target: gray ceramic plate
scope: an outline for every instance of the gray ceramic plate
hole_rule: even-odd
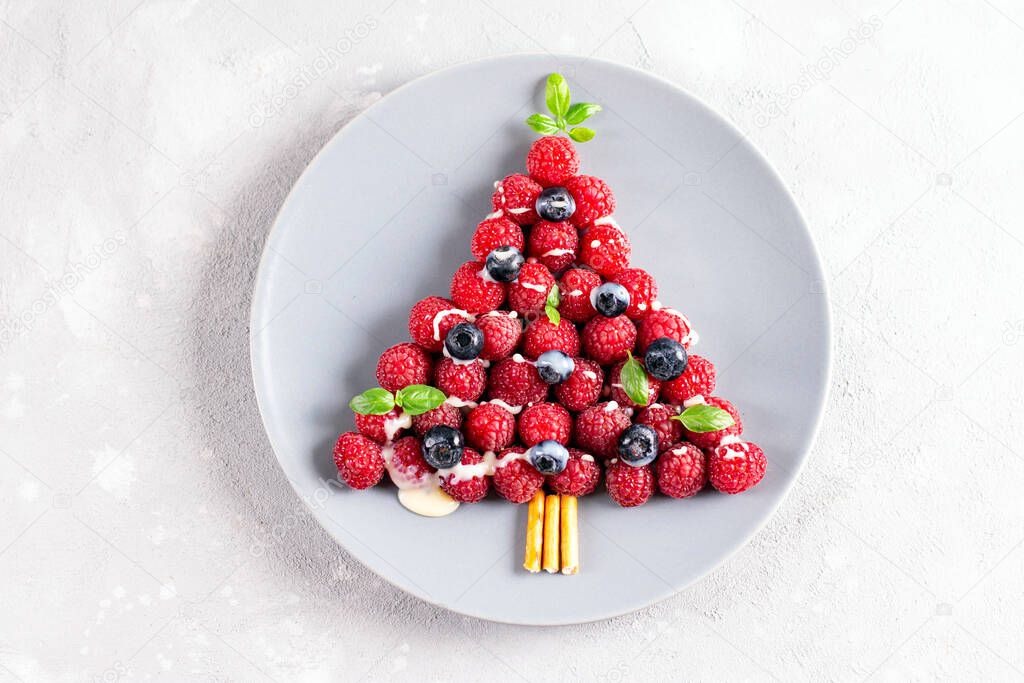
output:
[[[769,518],[799,473],[815,435],[829,382],[830,325],[822,271],[811,237],[790,194],[760,153],[733,127],[686,92],[644,72],[601,61],[539,55],[515,55],[461,65],[412,82],[379,101],[337,134],[307,169],[288,198],[267,241],[256,284],[251,321],[251,350],[255,386],[264,422],[282,469],[321,523],[352,554],[389,581],[424,600],[479,618],[525,624],[565,624],[612,617],[659,601],[699,579],[745,543]],[[521,170],[533,133],[521,122],[531,113],[543,110],[543,77],[556,69],[568,77],[575,100],[599,102],[606,108],[591,121],[599,137],[580,147],[584,172],[605,178],[617,194],[617,220],[632,237],[634,264],[647,268],[660,282],[662,302],[686,312],[702,337],[696,351],[716,362],[719,374],[717,394],[731,399],[742,411],[746,436],[764,447],[770,465],[761,485],[738,497],[707,491],[683,502],[659,496],[638,509],[619,509],[601,492],[580,501],[582,571],[578,576],[530,575],[521,569],[526,508],[492,498],[440,519],[421,518],[401,508],[390,485],[359,493],[338,485],[330,451],[338,432],[353,429],[347,399],[374,384],[375,358],[388,346],[407,339],[407,310],[424,295],[447,295],[451,273],[469,257],[468,243],[477,222],[489,211],[493,180]]]

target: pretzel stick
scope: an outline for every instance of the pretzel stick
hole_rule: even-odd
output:
[[[541,560],[544,526],[543,522],[545,503],[545,494],[539,489],[534,495],[529,504],[525,550],[524,568],[532,573],[538,573],[541,569]]]
[[[578,506],[576,497],[563,495],[561,499],[561,561],[562,565],[561,572],[567,575],[576,574],[579,568]]]
[[[545,514],[543,540],[543,569],[549,573],[559,573],[559,537],[560,499],[558,495],[548,495],[545,501]]]

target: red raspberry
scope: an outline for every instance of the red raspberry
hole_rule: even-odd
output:
[[[501,311],[492,311],[481,316],[476,320],[475,325],[484,333],[484,344],[479,357],[484,360],[493,361],[507,357],[512,354],[518,344],[523,331],[522,325],[515,312]]]
[[[554,440],[564,445],[568,445],[572,431],[572,419],[567,409],[556,403],[537,403],[524,409],[519,417],[518,428],[521,441],[527,446],[532,446],[544,440]]]
[[[593,456],[575,448],[569,448],[569,459],[565,469],[561,473],[547,477],[547,482],[556,494],[580,497],[587,495],[593,492],[600,477],[600,468],[596,463]]]
[[[623,431],[631,425],[630,419],[622,409],[609,402],[603,402],[585,409],[577,415],[574,432],[574,443],[581,449],[603,458],[612,458],[616,456],[618,449],[618,440]]]
[[[681,313],[672,309],[664,308],[651,312],[640,320],[638,327],[638,336],[637,347],[638,353],[644,353],[648,345],[658,338],[667,337],[680,343],[687,348],[696,340],[697,335],[693,332],[689,320]]]
[[[707,480],[707,468],[703,452],[692,444],[683,442],[673,445],[659,457],[656,466],[658,488],[664,494],[674,498],[686,498],[694,495],[703,488]]]
[[[718,446],[725,436],[739,436],[742,432],[742,422],[738,411],[731,402],[721,398],[712,396],[706,398],[706,403],[720,408],[728,412],[734,418],[734,424],[726,428],[717,431],[700,433],[687,430],[684,425],[684,434],[686,439],[701,449],[708,450]]]
[[[392,448],[390,475],[396,486],[408,485],[417,486],[425,484],[436,470],[424,460],[422,453],[421,440],[413,436],[407,436],[395,442]]]
[[[577,174],[579,170],[579,159],[575,148],[569,139],[561,136],[545,136],[535,141],[532,145],[526,159],[526,167],[530,176],[544,187],[559,185],[568,178]]]
[[[575,369],[567,380],[555,386],[554,390],[558,401],[568,409],[577,412],[595,404],[601,395],[604,379],[604,373],[602,369],[596,362],[578,357],[574,359]]]
[[[547,267],[539,263],[525,263],[521,268],[518,278],[508,285],[508,299],[509,307],[524,316],[532,312],[539,312],[543,310],[549,291],[555,283],[555,279]]]
[[[624,287],[628,291],[630,299],[625,315],[634,320],[642,320],[651,310],[651,304],[657,299],[658,293],[657,283],[651,275],[641,268],[627,268],[616,275],[613,280]]]
[[[606,486],[608,493],[612,500],[622,507],[632,507],[644,504],[652,495],[654,491],[654,475],[650,466],[633,467],[615,459],[608,464],[606,471]]]
[[[659,451],[663,452],[683,439],[683,427],[680,421],[670,418],[678,414],[676,410],[660,403],[654,403],[641,410],[635,419],[635,423],[648,425],[656,431],[659,439]]]
[[[710,361],[696,354],[690,354],[688,358],[687,368],[678,378],[662,383],[662,395],[664,400],[679,405],[698,396],[703,397],[709,396],[713,393],[716,383],[716,374],[714,366]]]
[[[493,481],[495,490],[508,501],[517,504],[529,501],[544,482],[544,476],[539,472],[526,460],[521,457],[525,449],[517,447],[504,451],[499,455]]]
[[[642,407],[631,399],[626,393],[623,387],[621,377],[621,372],[625,364],[625,360],[615,365],[611,370],[608,377],[610,386],[610,399],[626,407]],[[644,405],[650,405],[656,401],[660,392],[661,382],[653,377],[648,375],[648,400]],[[643,362],[639,361],[642,367]]]
[[[462,412],[456,407],[448,403],[442,403],[439,407],[418,415],[412,417],[412,427],[416,434],[422,438],[429,429],[435,426],[442,425],[446,425],[457,429],[461,428],[463,420]]]
[[[477,261],[484,262],[491,251],[497,247],[508,246],[524,251],[525,241],[522,228],[506,216],[500,216],[493,218],[488,218],[479,223],[471,241],[471,253]]]
[[[455,500],[461,503],[475,503],[486,497],[490,487],[490,481],[482,469],[473,466],[482,464],[484,460],[480,453],[468,447],[463,449],[463,456],[460,463],[460,467],[453,468],[450,473],[441,475],[439,481],[442,489]]]
[[[557,273],[562,271],[572,264],[575,260],[579,244],[578,232],[573,226],[565,222],[549,222],[541,220],[531,228],[528,246],[528,255],[535,258],[552,272]]]
[[[426,350],[435,353],[440,352],[447,332],[458,323],[472,320],[467,312],[458,309],[448,300],[441,297],[432,296],[424,299],[414,305],[410,312],[408,327],[411,339]]]
[[[415,344],[404,342],[391,347],[383,352],[379,358],[376,370],[376,375],[379,385],[386,390],[393,392],[410,385],[417,384],[428,384],[430,375],[431,365],[431,359],[424,350]]]
[[[434,385],[448,396],[453,396],[466,401],[475,401],[482,396],[487,384],[487,373],[480,361],[476,360],[466,363],[455,363],[451,358],[443,357],[437,364],[434,371]]]
[[[579,175],[565,179],[563,185],[570,193],[575,201],[576,206],[575,211],[570,219],[573,224],[580,227],[592,224],[597,220],[611,215],[615,209],[615,199],[611,190],[603,180],[592,176]]]
[[[713,487],[720,491],[731,494],[741,493],[760,482],[766,471],[766,459],[762,449],[752,442],[736,442],[721,445],[714,449],[708,457],[709,480]]]
[[[363,435],[381,444],[385,443],[388,439],[385,427],[385,422],[389,420],[397,422],[401,420],[398,409],[393,409],[387,413],[382,415],[366,415],[355,413],[354,418],[357,430]],[[402,428],[396,424],[396,431],[392,438],[402,432]]]
[[[601,316],[596,316],[586,323],[582,333],[582,345],[586,356],[603,365],[608,365],[627,358],[627,352],[633,349],[637,333],[635,324],[624,315],[620,315],[613,318],[608,318]]]
[[[540,185],[525,175],[519,174],[512,174],[495,184],[495,190],[492,196],[492,205],[495,211],[501,211],[513,221],[521,225],[529,225],[537,222],[539,218],[535,210],[536,201],[542,189]]]
[[[591,300],[591,291],[602,284],[601,276],[594,271],[578,268],[565,271],[559,283],[561,301],[559,308],[560,315],[576,323],[584,323],[597,314]]]
[[[581,236],[581,243],[579,259],[580,263],[588,266],[601,275],[607,278],[613,277],[629,266],[631,247],[628,237],[616,226],[609,224],[600,224],[592,227]]]
[[[371,439],[356,432],[346,432],[340,436],[333,450],[334,461],[342,479],[353,489],[364,489],[374,486],[382,479],[385,469],[381,446]]]
[[[463,264],[455,273],[451,282],[451,300],[459,307],[473,314],[481,314],[497,308],[504,302],[506,291],[506,284],[483,278],[484,267],[481,263],[470,261]]]
[[[528,325],[524,334],[523,352],[527,357],[535,359],[542,353],[549,350],[560,350],[570,356],[578,356],[580,349],[580,341],[578,333],[573,323],[566,319],[561,319],[558,325],[552,324],[548,318],[544,316],[537,319]]]
[[[516,426],[514,415],[503,407],[492,403],[482,403],[467,414],[462,430],[469,445],[482,451],[497,451],[510,445],[514,439]]]
[[[512,406],[519,406],[544,401],[547,395],[548,386],[540,377],[534,365],[524,360],[518,361],[514,358],[507,358],[499,361],[491,368],[488,386],[488,393],[491,399],[498,399]]]

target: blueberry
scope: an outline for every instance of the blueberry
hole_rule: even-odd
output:
[[[491,251],[486,258],[486,270],[492,279],[499,282],[511,282],[516,279],[525,260],[521,252],[513,246],[500,246]]]
[[[624,286],[613,282],[606,282],[593,290],[591,296],[592,303],[595,309],[603,316],[611,318],[622,314],[628,307],[630,300],[629,292]]]
[[[662,337],[655,340],[648,345],[644,358],[644,365],[648,373],[655,378],[662,381],[672,380],[680,376],[687,369],[688,357],[684,346],[677,341],[668,337]]]
[[[641,467],[654,461],[658,454],[658,436],[656,431],[650,426],[642,424],[634,424],[625,430],[619,437],[618,448],[619,456],[625,464],[635,467]]]
[[[535,203],[536,212],[544,221],[559,222],[569,219],[575,211],[575,202],[571,194],[563,187],[550,187],[543,190],[539,195]]]
[[[569,457],[568,449],[559,442],[552,440],[544,440],[530,448],[528,452],[529,461],[541,474],[554,475],[561,473],[566,467]]]
[[[422,454],[427,463],[438,469],[450,468],[461,462],[464,446],[464,438],[460,431],[446,425],[438,425],[428,429],[423,438],[421,448]]]
[[[464,360],[472,360],[478,357],[483,348],[484,342],[484,336],[482,331],[474,325],[469,323],[459,323],[450,330],[445,337],[444,346],[450,356],[455,359]]]
[[[559,350],[549,350],[539,355],[536,362],[536,368],[542,380],[549,384],[558,384],[567,380],[575,369],[575,363],[572,357]]]

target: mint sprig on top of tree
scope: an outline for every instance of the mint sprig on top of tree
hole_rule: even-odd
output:
[[[364,415],[385,415],[397,406],[405,413],[413,416],[422,414],[438,407],[445,402],[446,396],[440,389],[426,385],[418,384],[404,387],[393,394],[385,389],[379,387],[366,390],[350,400],[349,407],[356,413]]]
[[[553,73],[548,76],[545,89],[545,99],[546,105],[552,116],[541,114],[533,114],[526,119],[526,124],[535,131],[544,135],[553,135],[562,132],[568,135],[573,141],[583,143],[595,138],[595,130],[578,125],[602,109],[599,104],[582,102],[571,103],[570,93],[568,83],[561,74]]]

